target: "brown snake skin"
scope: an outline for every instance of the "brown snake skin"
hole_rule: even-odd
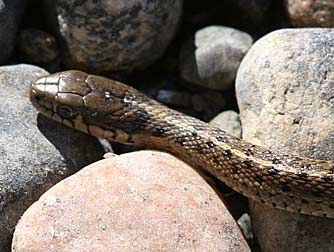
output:
[[[210,126],[206,123],[173,110],[147,97],[133,88],[116,81],[78,71],[67,71],[50,75],[39,79],[30,85],[30,99],[34,106],[43,114],[61,123],[92,135],[123,143],[136,144],[172,153],[193,166],[200,166],[211,173],[233,189],[250,198],[264,204],[289,211],[325,217],[334,218],[334,161],[316,160],[273,152],[265,148],[257,146],[232,136],[217,128]]]

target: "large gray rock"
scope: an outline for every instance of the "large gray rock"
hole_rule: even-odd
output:
[[[28,87],[31,81],[48,74],[44,69],[30,65],[17,65],[13,66],[0,67],[0,87],[1,91],[0,102],[0,158],[1,162],[0,169],[0,247],[6,252],[5,247],[9,249],[12,233],[18,220],[25,210],[44,192],[60,180],[74,173],[84,166],[101,158],[103,153],[98,141],[94,138],[56,123],[38,114],[31,104],[28,98]]]
[[[186,41],[181,50],[180,55],[180,73],[183,78],[188,81],[202,86],[207,88],[219,90],[227,90],[233,88],[235,78],[240,62],[252,44],[252,39],[250,35],[236,29],[222,26],[209,26],[197,31],[194,38]]]
[[[182,11],[182,0],[132,0],[86,1],[64,0],[54,1],[48,1],[56,5],[47,11],[54,14],[59,28],[59,32],[65,41],[70,59],[67,63],[70,67],[83,68],[100,72],[105,71],[129,71],[137,69],[142,69],[156,61],[164,52],[167,46],[174,36],[179,23]]]
[[[16,42],[16,37],[17,29],[21,19],[21,15],[24,9],[26,4],[26,0],[0,0],[0,53],[0,64],[5,62],[10,56],[15,46]]]
[[[113,157],[95,163],[83,169],[76,174],[54,186],[26,211],[16,229],[13,241],[13,252],[70,251],[74,252],[97,251],[160,251],[180,252],[195,251],[245,252],[250,250],[233,218],[218,196],[199,174],[186,164],[175,157],[165,153],[149,151],[140,151]]]
[[[243,60],[238,71],[236,82],[236,90],[243,132],[243,138],[253,143],[268,147],[273,150],[305,156],[324,159],[334,159],[334,70],[333,66],[334,44],[334,29],[285,29],[270,33],[255,43]],[[327,236],[334,232],[334,219],[327,219],[291,213],[267,207],[253,202],[251,206],[253,229],[263,251],[334,251],[334,241]]]

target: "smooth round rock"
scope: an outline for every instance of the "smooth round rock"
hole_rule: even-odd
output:
[[[26,0],[12,0],[8,1],[0,0],[0,53],[0,63],[4,63],[10,56],[15,47],[16,41],[16,35],[19,23],[20,23],[22,13],[24,9],[26,4]]]
[[[298,155],[323,159],[333,159],[334,153],[334,71],[333,67],[334,41],[334,29],[285,29],[270,33],[256,42],[245,57],[240,66],[236,81],[236,90],[243,132],[243,138],[255,144],[266,146],[273,150]],[[251,208],[254,233],[261,246],[262,251],[331,251],[327,233],[334,233],[334,219],[327,219],[291,213],[263,206],[262,204],[252,203]]]
[[[88,70],[97,72],[108,71],[130,71],[144,68],[156,61],[162,55],[174,36],[181,18],[183,0],[130,0],[126,1],[120,0],[96,1],[91,0],[87,1],[63,0],[54,2],[54,7],[50,9],[50,16],[54,13],[60,33],[65,43],[70,58],[67,63],[68,67],[82,68]],[[50,1],[52,6],[54,1]]]
[[[334,28],[334,5],[332,0],[286,0],[285,3],[289,18],[293,26],[300,27],[323,27]]]
[[[237,225],[222,202],[213,190],[197,172],[178,159],[166,153],[150,151],[138,151],[100,161],[89,166],[72,176],[62,181],[48,191],[25,212],[15,230],[12,252],[66,251],[79,252],[92,251],[220,251],[250,251]]]
[[[197,84],[209,89],[224,90],[232,89],[234,85],[234,82],[237,70],[242,59],[252,44],[252,39],[250,35],[236,29],[222,26],[209,26],[197,31],[194,38],[186,41],[181,50],[180,55],[180,75],[186,80],[192,83]]]
[[[241,138],[241,127],[238,113],[232,110],[228,110],[220,113],[209,122],[210,125],[217,127],[221,129],[234,136]]]
[[[61,125],[38,114],[28,99],[28,87],[31,81],[49,73],[44,70],[33,65],[13,65],[0,67],[0,87],[1,91],[0,102],[0,158],[1,162],[0,169],[0,247],[9,248],[15,225],[25,210],[44,192],[60,180],[72,174],[84,166],[101,158],[103,153],[98,141],[94,138]]]

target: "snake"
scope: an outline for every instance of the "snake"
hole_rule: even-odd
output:
[[[334,160],[319,160],[273,151],[265,147],[259,146],[233,136],[216,127],[212,126],[205,122],[172,109],[150,98],[131,86],[97,75],[93,75],[77,70],[68,70],[41,77],[31,83],[29,89],[30,101],[40,113],[62,124],[94,136],[121,143],[137,145],[170,153],[194,167],[200,167],[207,171],[237,192],[257,202],[276,208],[296,213],[330,218],[334,218]]]

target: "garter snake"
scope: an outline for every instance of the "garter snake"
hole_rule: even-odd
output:
[[[257,146],[228,134],[199,120],[171,109],[144,95],[135,89],[122,83],[98,76],[72,70],[57,73],[41,78],[31,84],[30,89],[30,99],[34,106],[43,114],[65,125],[95,136],[122,143],[135,144],[168,152],[175,155],[193,166],[199,166],[205,169],[236,191],[254,200],[270,206],[294,212],[325,217],[334,218],[334,161],[317,160],[275,152],[263,147]]]

